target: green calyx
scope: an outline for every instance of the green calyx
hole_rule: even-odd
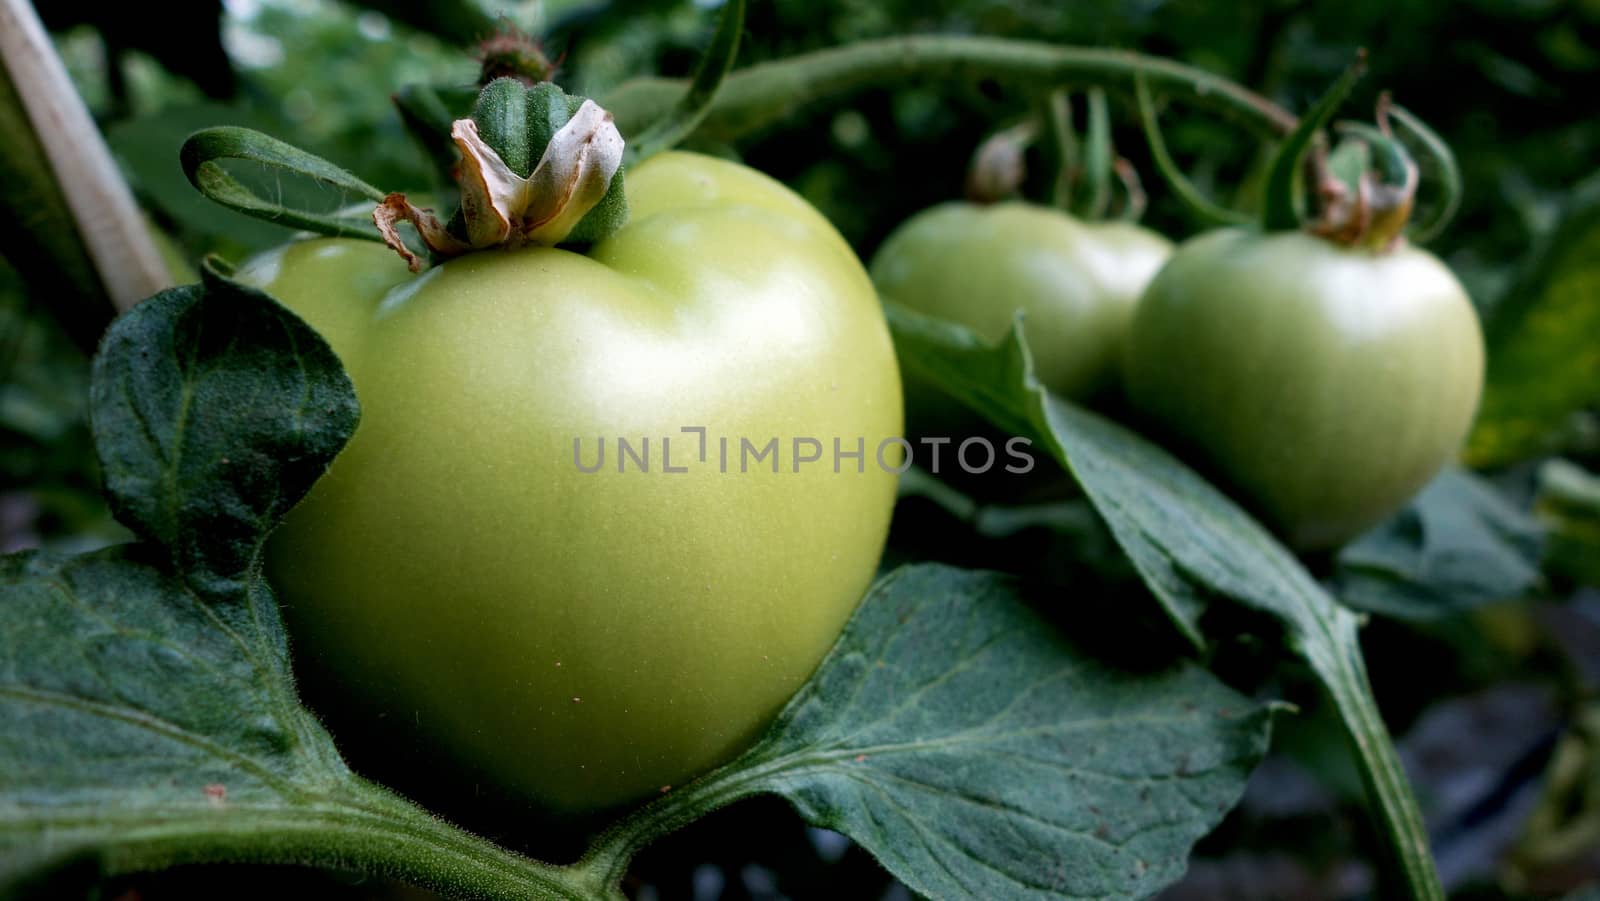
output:
[[[514,79],[502,78],[488,84],[480,94],[472,116],[485,143],[498,154],[519,177],[529,177],[548,151],[553,139],[575,118],[588,98],[566,94],[560,87],[548,82],[527,86]],[[619,165],[610,176],[606,188],[560,243],[585,244],[596,242],[618,229],[627,221],[628,209],[623,186],[623,170]],[[605,124],[615,133],[609,113],[604,113]]]
[[[1356,58],[1285,139],[1272,161],[1265,186],[1262,225],[1266,231],[1288,231],[1302,228],[1317,236],[1344,246],[1383,252],[1400,245],[1411,215],[1420,177],[1419,168],[1389,125],[1391,102],[1387,93],[1380,96],[1374,126],[1343,121],[1334,128],[1344,139],[1329,152],[1323,130],[1366,70],[1366,51],[1358,51]],[[1449,170],[1455,166],[1443,142],[1425,142],[1425,148]],[[1405,127],[1427,139],[1432,135],[1408,114],[1395,113]],[[1309,217],[1304,209],[1309,198],[1313,203]],[[1455,187],[1447,186],[1452,197],[1457,193]]]
[[[421,262],[398,235],[398,223],[411,222],[426,246],[436,257],[450,257],[493,247],[587,245],[606,237],[626,222],[628,213],[622,178],[623,141],[609,113],[587,98],[569,95],[548,81],[530,85],[510,77],[496,79],[482,89],[470,118],[454,121],[450,135],[462,157],[454,172],[461,191],[461,206],[447,224],[408,202],[403,194],[389,194],[373,214],[384,240],[407,260],[414,271]]]

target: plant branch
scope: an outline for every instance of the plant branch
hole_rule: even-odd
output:
[[[637,809],[596,837],[587,851],[573,869],[583,871],[598,885],[615,886],[619,884],[632,860],[643,848],[705,816],[710,812],[759,793],[771,772],[793,766],[793,761],[785,757],[762,761],[763,746],[758,744],[741,758],[716,770]]]
[[[1131,94],[1136,73],[1143,72],[1155,90],[1229,115],[1263,135],[1279,136],[1292,132],[1297,119],[1282,107],[1226,78],[1176,62],[1126,51],[1053,45],[1039,42],[965,36],[918,36],[867,41],[755,65],[728,75],[697,132],[717,140],[730,141],[772,125],[810,104],[869,87],[886,87],[908,82],[968,82],[990,80],[1035,91],[1074,86],[1101,86]],[[632,133],[663,115],[684,94],[684,80],[645,78],[629,81],[604,98],[603,105],[612,111],[625,134]]]
[[[1185,175],[1172,157],[1164,141],[1146,79],[1140,74],[1135,76],[1135,92],[1140,123],[1148,144],[1154,166],[1180,202],[1196,219],[1209,225],[1240,225],[1250,223],[1251,217],[1211,201]]]
[[[292,806],[249,810],[247,815],[229,816],[224,808],[213,819],[186,809],[167,819],[142,815],[118,830],[118,839],[97,856],[105,876],[164,870],[179,865],[229,863],[308,866],[350,871],[401,881],[458,897],[495,901],[587,901],[605,894],[578,869],[540,863],[463,832],[431,816],[382,788],[355,780],[338,792],[339,797]],[[70,818],[49,825],[62,848],[69,848],[75,824]],[[107,826],[104,812],[89,815],[86,822],[100,830]]]
[[[1414,795],[1373,696],[1360,649],[1357,616],[1341,611],[1322,641],[1305,643],[1304,655],[1330,693],[1360,765],[1371,811],[1385,836],[1408,897],[1422,901],[1444,901],[1445,895],[1430,852],[1427,833]]]

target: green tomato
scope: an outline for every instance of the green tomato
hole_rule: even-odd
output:
[[[885,539],[897,478],[874,458],[880,442],[901,432],[900,383],[887,328],[867,275],[843,239],[814,209],[773,179],[736,164],[685,153],[661,154],[627,173],[631,222],[585,255],[548,247],[468,254],[413,277],[387,248],[353,240],[317,240],[291,245],[251,264],[241,274],[305,316],[339,352],[362,402],[361,424],[349,445],[268,544],[268,574],[281,593],[296,653],[313,656],[371,716],[400,718],[482,780],[564,811],[590,810],[635,800],[712,768],[747,746],[821,661],[870,583]],[[756,457],[775,437],[777,457]]]
[[[1475,414],[1483,379],[1484,349],[1476,313],[1458,279],[1434,256],[1408,245],[1384,253],[1344,248],[1307,234],[1223,230],[1203,235],[1181,246],[1142,297],[1128,335],[1124,385],[1133,406],[1201,456],[1294,546],[1304,550],[1334,547],[1386,518],[1429,481],[1458,450]]]
[[[900,226],[884,243],[870,264],[874,282],[883,296],[910,309],[964,325],[988,342],[1000,341],[1011,327],[1016,310],[1023,310],[1025,331],[1041,383],[1063,397],[1086,400],[1114,383],[1122,338],[1141,291],[1171,253],[1171,243],[1150,230],[1127,223],[1082,223],[1057,210],[1020,203],[1003,203],[990,206],[950,203],[924,210]]]

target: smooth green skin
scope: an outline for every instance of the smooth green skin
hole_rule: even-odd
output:
[[[901,431],[900,383],[886,324],[864,268],[832,226],[787,187],[751,169],[706,157],[669,152],[628,172],[631,223],[584,255],[547,247],[471,254],[414,277],[381,245],[345,240],[307,240],[256,261],[241,273],[308,319],[338,351],[357,389],[363,416],[353,440],[270,542],[268,574],[280,590],[297,654],[315,654],[372,715],[404,718],[459,759],[471,776],[561,811],[582,811],[633,801],[710,769],[746,748],[819,663],[868,587],[885,540],[897,479],[872,459],[878,442]],[[617,437],[650,438],[650,472],[617,472]],[[739,438],[760,444],[779,437],[780,473],[767,461],[740,472]],[[866,438],[865,474],[849,459],[834,473],[831,440]],[[792,438],[823,440],[824,459],[793,472]],[[574,438],[583,438],[582,462],[592,466],[600,436],[606,439],[605,468],[584,474],[574,462]],[[699,440],[683,426],[709,427],[708,463],[698,461]],[[662,472],[661,437],[687,473]],[[719,472],[718,436],[730,437],[728,472]]]
[[[1016,310],[1023,310],[1026,335],[1040,380],[1057,395],[1085,401],[1114,383],[1122,338],[1140,293],[1172,252],[1172,243],[1150,230],[1127,223],[1083,223],[1053,209],[1015,202],[984,206],[952,202],[924,210],[902,224],[883,244],[870,264],[874,283],[883,296],[910,309],[967,326],[985,341],[998,342],[1010,330]]]
[[[1458,279],[1428,252],[1405,245],[1386,253],[1344,248],[1306,234],[1225,230],[1207,233],[1182,245],[1142,297],[1128,334],[1124,376],[1129,399],[1138,410],[1204,456],[1292,546],[1304,550],[1335,547],[1381,521],[1405,503],[1457,453],[1475,415],[1483,382],[1484,344],[1476,313]]]

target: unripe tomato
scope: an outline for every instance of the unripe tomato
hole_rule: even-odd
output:
[[[1114,383],[1121,342],[1135,304],[1143,288],[1171,253],[1171,243],[1152,231],[1128,223],[1084,223],[1052,209],[1010,201],[989,206],[952,202],[925,210],[903,223],[884,243],[870,264],[874,282],[883,296],[913,310],[965,325],[986,341],[1000,341],[1011,327],[1016,310],[1023,310],[1027,337],[1040,381],[1058,395],[1083,400]]]
[[[838,233],[805,202],[760,172],[706,157],[670,152],[628,172],[629,224],[585,254],[543,247],[466,254],[415,277],[383,246],[344,240],[307,240],[255,261],[242,272],[317,326],[344,360],[363,407],[352,442],[269,542],[268,575],[280,590],[295,650],[335,676],[370,715],[411,723],[476,777],[563,810],[588,810],[631,801],[710,769],[744,748],[816,667],[869,585],[885,538],[897,479],[874,458],[880,441],[901,432],[900,383],[886,326],[866,272]],[[778,455],[749,464],[742,440],[759,452],[775,437]]]
[[[1484,349],[1476,313],[1459,281],[1428,252],[1407,245],[1385,252],[1345,248],[1307,234],[1223,230],[1202,235],[1182,245],[1145,291],[1128,334],[1124,384],[1131,404],[1188,447],[1193,448],[1297,549],[1335,547],[1387,517],[1433,477],[1458,450],[1475,414],[1483,379]]]

